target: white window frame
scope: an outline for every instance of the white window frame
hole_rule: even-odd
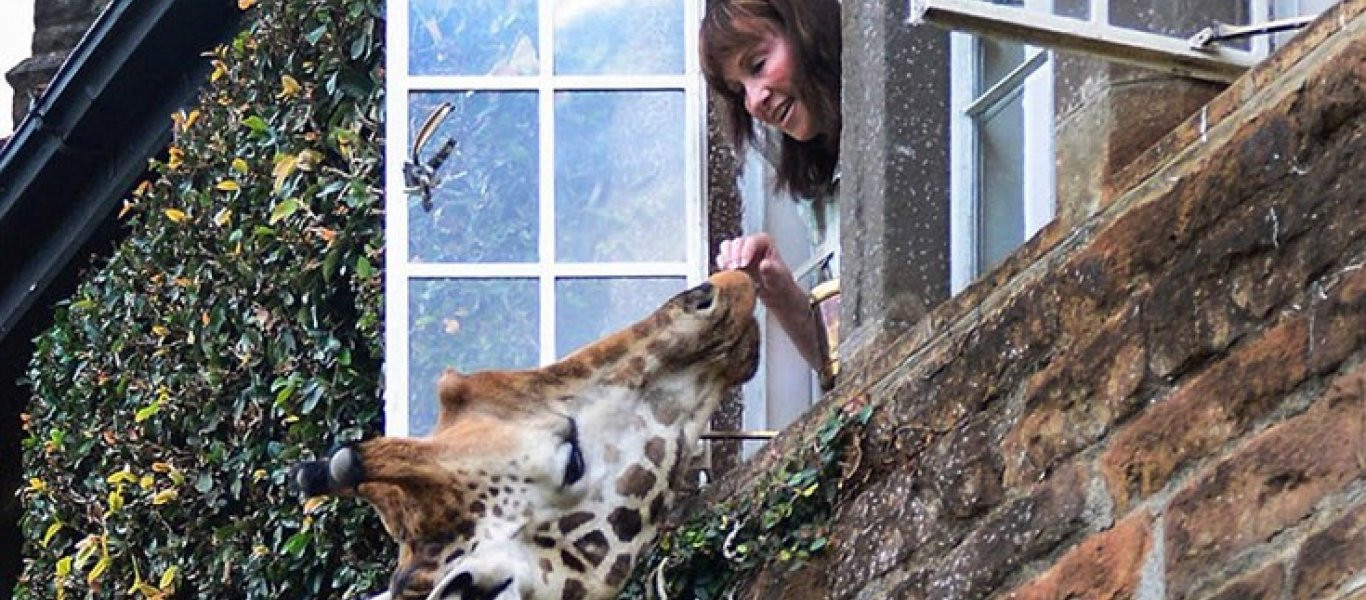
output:
[[[953,31],[950,35],[950,145],[951,161],[950,186],[950,291],[955,295],[981,275],[991,265],[984,265],[979,255],[981,222],[978,153],[978,119],[1017,93],[1022,94],[1024,137],[1023,191],[1023,240],[1028,240],[1054,217],[1055,212],[1054,109],[1054,78],[1051,51],[1027,46],[1023,63],[979,96],[976,87],[980,48],[979,37]],[[1026,10],[1052,12],[1052,0],[1025,0]]]
[[[700,20],[700,0],[684,0],[684,71],[677,75],[638,76],[554,75],[554,1],[541,0],[538,17],[539,74],[526,76],[417,76],[409,74],[409,0],[390,0],[386,5],[387,82],[386,105],[385,223],[387,246],[385,262],[385,428],[388,435],[409,435],[409,287],[412,281],[426,279],[534,278],[538,280],[540,365],[555,362],[556,310],[555,281],[569,277],[682,277],[690,287],[706,277],[706,215],[704,193],[705,92],[700,70],[695,32]],[[534,263],[414,263],[409,261],[409,198],[404,186],[403,165],[408,155],[409,97],[414,92],[471,91],[511,91],[538,91],[539,149],[539,261]],[[684,144],[685,260],[677,262],[588,263],[557,263],[555,243],[555,92],[604,91],[681,91],[684,95]]]

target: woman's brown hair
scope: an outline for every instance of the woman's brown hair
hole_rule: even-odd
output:
[[[702,69],[708,84],[722,101],[722,109],[727,118],[730,136],[738,151],[755,142],[755,121],[745,108],[744,91],[735,89],[722,75],[726,66],[744,51],[760,42],[767,33],[775,33],[785,38],[793,49],[798,64],[793,74],[793,85],[816,121],[818,134],[804,143],[785,135],[781,136],[775,187],[805,197],[821,196],[831,192],[837,162],[841,126],[841,39],[840,6],[838,0],[709,0],[700,30]]]

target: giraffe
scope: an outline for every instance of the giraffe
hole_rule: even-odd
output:
[[[449,369],[438,382],[440,410],[436,431],[426,438],[381,437],[341,448],[328,459],[297,464],[291,477],[305,494],[357,495],[375,506],[388,532],[399,544],[398,563],[387,592],[378,598],[477,600],[601,600],[615,597],[673,500],[697,451],[697,441],[727,389],[754,376],[758,355],[758,326],[753,316],[755,289],[747,274],[724,270],[700,285],[676,295],[647,318],[541,369],[460,374]]]

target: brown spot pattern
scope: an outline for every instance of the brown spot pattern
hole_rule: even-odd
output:
[[[561,598],[564,600],[581,600],[587,597],[587,593],[585,587],[579,581],[573,580],[568,580],[565,584]]]
[[[616,490],[618,494],[629,497],[637,497],[642,498],[654,487],[656,480],[655,474],[638,464],[634,464],[616,481]]]
[[[662,467],[665,456],[665,451],[666,443],[664,439],[656,436],[650,439],[645,446],[645,456],[657,467]]]
[[[624,507],[618,507],[609,515],[608,520],[619,540],[629,543],[642,529],[642,520],[639,511]]]
[[[595,567],[600,565],[604,560],[609,549],[608,541],[605,535],[600,531],[595,530],[576,541],[574,545],[591,564]]]
[[[623,553],[616,557],[606,577],[606,583],[611,586],[618,586],[623,583],[630,574],[632,556],[628,553]]]
[[[593,513],[580,511],[563,517],[559,520],[558,525],[561,532],[566,534],[571,532],[575,529],[592,520],[595,517]]]
[[[562,561],[566,567],[573,571],[582,573],[586,571],[586,567],[582,561],[581,561],[566,550],[562,550],[560,556]]]

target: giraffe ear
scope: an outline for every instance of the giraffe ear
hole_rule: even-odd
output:
[[[466,385],[467,378],[454,369],[447,368],[438,381],[437,388],[443,412],[452,413],[458,412],[463,407],[467,400]]]

